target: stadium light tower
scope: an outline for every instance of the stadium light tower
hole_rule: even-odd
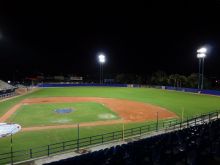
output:
[[[204,79],[204,60],[206,56],[207,50],[205,47],[203,47],[197,50],[197,57],[199,60],[199,78],[198,85],[198,89],[202,89],[201,90],[203,89]]]
[[[99,54],[98,59],[99,59],[100,67],[100,84],[104,83],[103,82],[103,65],[105,62],[106,61],[105,56],[104,54]]]

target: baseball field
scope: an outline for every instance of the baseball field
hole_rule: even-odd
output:
[[[136,127],[151,122],[155,122],[157,117],[161,120],[167,120],[184,118],[203,113],[214,111],[220,109],[220,97],[173,91],[149,88],[131,88],[109,87],[67,87],[63,88],[46,88],[38,89],[31,93],[8,100],[0,102],[0,122],[16,123],[22,125],[22,131],[14,135],[13,136],[13,149],[17,150],[30,148],[77,138],[77,127],[79,123],[80,138],[114,131],[123,129],[122,128],[123,123],[126,128]],[[0,138],[0,153],[6,152],[10,152],[10,137]]]

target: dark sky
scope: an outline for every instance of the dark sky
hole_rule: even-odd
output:
[[[124,73],[149,74],[158,70],[163,70],[169,73],[189,74],[198,71],[198,61],[196,57],[196,49],[202,46],[207,46],[209,49],[208,56],[205,60],[205,71],[207,75],[220,75],[220,55],[220,1],[214,1],[211,3],[194,4],[190,2],[184,3],[172,4],[150,3],[146,4],[142,3],[135,4],[126,2],[121,4],[117,3],[113,4],[108,3],[96,4],[63,4],[50,5],[42,7],[43,5],[22,8],[18,7],[1,13],[0,18],[0,77],[10,77],[14,75],[28,75],[40,73],[51,74],[68,74],[68,73],[80,75],[93,74],[99,71],[99,66],[97,60],[97,54],[102,51],[107,57],[107,62],[104,67],[105,72],[109,74],[114,73]]]

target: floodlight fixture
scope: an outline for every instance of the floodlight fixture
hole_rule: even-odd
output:
[[[101,63],[105,63],[106,59],[105,60],[105,55],[101,54],[97,57],[99,58],[99,62]]]
[[[198,53],[197,56],[197,58],[205,58],[206,56],[206,54],[204,53]]]
[[[198,48],[197,53],[206,53],[207,52],[207,48],[203,47],[199,49]]]

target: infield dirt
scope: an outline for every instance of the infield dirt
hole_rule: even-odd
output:
[[[162,119],[177,118],[176,114],[167,110],[167,109],[157,106],[145,103],[128,100],[122,99],[107,98],[91,97],[49,97],[47,98],[34,98],[26,99],[19,103],[14,106],[10,109],[1,117],[0,118],[0,122],[4,122],[9,119],[11,115],[23,105],[32,104],[62,103],[85,102],[94,102],[102,104],[118,114],[118,115],[122,118],[118,120],[104,121],[100,121],[92,122],[80,123],[80,126],[89,126],[108,125],[122,123],[141,122],[151,120],[156,120],[157,116],[157,112],[158,114],[159,119]],[[46,126],[42,126],[30,127],[22,128],[23,131],[28,131],[43,130],[47,129],[68,128],[73,128],[77,126],[72,124],[70,125],[62,125]]]

